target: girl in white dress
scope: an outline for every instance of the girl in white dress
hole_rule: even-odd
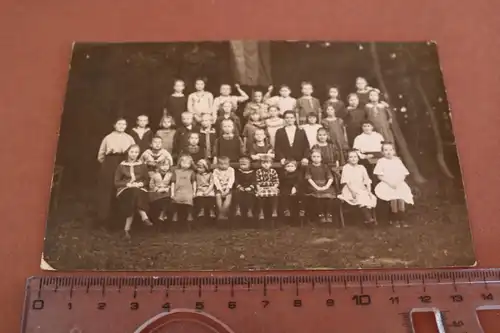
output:
[[[384,143],[382,146],[382,151],[383,157],[377,161],[374,171],[380,182],[375,188],[375,193],[378,198],[384,201],[389,201],[390,203],[392,215],[391,221],[400,222],[404,221],[405,203],[414,205],[413,197],[411,190],[405,181],[406,176],[408,176],[409,172],[399,157],[395,156],[394,144],[390,143]]]
[[[303,125],[299,126],[305,131],[310,147],[311,150],[313,146],[317,144],[317,133],[319,129],[323,127],[322,125],[318,124],[318,115],[313,112],[312,112],[307,115],[307,123]]]
[[[352,150],[348,152],[348,163],[343,166],[340,183],[344,185],[338,198],[351,205],[360,207],[366,224],[377,224],[373,213],[373,209],[376,205],[377,198],[371,193],[371,186],[372,182],[367,172],[366,168],[358,163],[359,159],[357,152],[358,151]]]

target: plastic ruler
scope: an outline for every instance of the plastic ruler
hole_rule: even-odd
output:
[[[30,278],[27,283],[22,333],[42,333],[137,332],[202,333],[313,332],[392,333],[415,332],[414,321],[417,313],[426,312],[432,316],[437,332],[475,333],[483,331],[478,319],[478,311],[500,308],[500,269],[464,269],[456,270],[401,271],[390,273],[372,271],[366,272],[319,271],[294,274],[289,272],[249,273],[218,273],[212,277],[206,272],[191,276],[134,277],[98,276],[50,276]]]

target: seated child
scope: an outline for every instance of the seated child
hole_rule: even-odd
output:
[[[256,172],[256,195],[258,203],[259,213],[259,220],[265,220],[264,207],[267,203],[271,203],[272,207],[272,217],[275,218],[278,216],[277,211],[278,200],[279,190],[279,180],[278,175],[276,170],[272,168],[273,158],[266,156],[261,159],[261,167]]]
[[[157,164],[155,172],[151,175],[150,179],[149,190],[149,197],[151,202],[153,206],[158,206],[160,212],[158,220],[162,221],[167,220],[167,212],[169,211],[170,205],[171,187],[172,173],[170,170],[171,164],[168,160],[161,164]]]
[[[178,215],[186,216],[187,221],[189,222],[193,221],[192,210],[194,195],[196,192],[196,176],[193,167],[193,161],[190,155],[181,155],[178,160],[177,165],[173,172],[171,190],[172,203],[175,204],[173,220],[175,223],[178,219]]]
[[[279,117],[278,108],[275,106],[270,106],[268,110],[269,116],[265,121],[266,126],[270,144],[274,147],[275,145],[275,139],[277,130],[285,125],[283,119]]]
[[[311,153],[311,163],[306,168],[305,174],[304,178],[306,182],[306,194],[310,199],[311,208],[310,215],[317,217],[322,224],[326,222],[330,223],[333,222],[333,216],[332,214],[333,208],[337,206],[335,202],[336,194],[335,188],[332,186],[334,181],[333,175],[330,168],[326,165],[322,163],[322,159],[321,152],[314,149]]]
[[[241,216],[243,212],[247,218],[253,218],[253,213],[255,197],[255,172],[252,168],[250,158],[246,157],[241,157],[239,161],[239,167],[236,171],[236,179],[235,183],[236,187],[235,195],[236,209],[236,216]]]
[[[413,205],[414,203],[412,192],[405,179],[409,174],[409,172],[399,157],[396,156],[394,146],[392,143],[384,143],[382,146],[383,157],[378,160],[373,172],[378,177],[380,181],[375,188],[375,194],[381,200],[390,202],[392,217],[391,215],[390,221],[400,223],[404,223],[405,203]]]
[[[241,131],[241,122],[238,116],[233,112],[232,105],[230,102],[226,102],[221,105],[221,114],[217,119],[215,123],[215,127],[217,134],[218,132],[219,137],[222,131],[221,125],[223,120],[227,120],[228,119],[233,121],[235,128],[235,133],[236,135],[240,135]]]
[[[121,215],[126,218],[124,230],[125,232],[125,238],[129,239],[131,226],[136,212],[140,215],[141,219],[146,226],[153,226],[146,212],[149,207],[148,197],[146,183],[148,180],[148,171],[146,165],[138,159],[140,151],[139,146],[135,144],[130,147],[127,152],[127,159],[121,162],[116,169],[114,183],[117,190],[117,197],[118,205]]]
[[[365,119],[362,123],[362,127],[363,133],[357,136],[354,141],[353,148],[358,151],[358,155],[360,158],[360,164],[365,166],[370,177],[372,177],[373,177],[373,171],[374,167],[378,160],[381,156],[382,144],[384,142],[384,138],[378,133],[373,130],[374,128],[372,122]],[[372,182],[374,179],[372,178]]]
[[[214,208],[215,204],[215,197],[214,182],[213,175],[210,169],[208,162],[204,159],[200,159],[196,164],[197,169],[196,180],[197,187],[195,195],[195,205],[198,212],[198,217],[210,216],[210,217],[214,218],[215,216]]]
[[[232,120],[224,120],[221,125],[222,125],[222,134],[216,141],[214,148],[214,164],[216,164],[219,157],[224,156],[229,158],[230,162],[238,162],[244,151],[243,142],[239,136],[234,133],[234,124]]]
[[[213,178],[214,182],[215,190],[216,203],[219,215],[218,216],[219,220],[227,220],[232,200],[232,190],[235,180],[235,174],[234,170],[230,165],[230,158],[223,156],[218,157],[217,166],[213,173]]]
[[[200,141],[200,147],[203,151],[203,158],[208,161],[212,161],[214,156],[213,148],[217,137],[216,130],[212,126],[212,118],[211,114],[204,114],[201,116]]]
[[[348,163],[343,166],[340,183],[344,185],[338,197],[340,199],[351,205],[360,207],[363,214],[365,223],[372,223],[377,224],[373,213],[373,209],[376,205],[376,198],[371,191],[371,184],[372,182],[364,166],[358,164],[359,158],[357,153],[354,149],[348,152]]]
[[[149,122],[149,119],[147,115],[139,115],[136,122],[137,126],[132,129],[130,133],[136,144],[139,146],[141,154],[148,149],[152,141],[153,133],[148,126]]]
[[[196,163],[200,160],[204,158],[204,152],[201,148],[199,144],[200,138],[200,134],[196,132],[191,132],[188,137],[187,144],[183,149],[180,154],[190,155],[192,158],[194,163]]]
[[[322,128],[322,125],[318,124],[318,118],[317,114],[311,112],[311,113],[308,114],[307,119],[307,123],[301,126],[301,128],[305,131],[309,144],[309,148],[312,148],[317,142],[317,133],[320,128]]]
[[[173,148],[174,138],[176,130],[172,127],[175,126],[175,122],[173,121],[173,117],[169,116],[163,116],[160,122],[160,129],[157,130],[156,135],[157,136],[162,138],[162,148],[167,150],[171,155],[173,152]]]
[[[181,125],[178,127],[174,136],[174,142],[173,146],[174,158],[178,157],[180,155],[187,143],[190,132],[199,132],[199,128],[194,122],[193,114],[190,112],[183,112],[181,118]]]
[[[263,95],[262,91],[254,91],[253,96],[253,100],[246,105],[243,113],[243,117],[247,120],[250,115],[250,114],[254,112],[258,112],[260,116],[261,119],[264,120],[268,117],[268,104],[263,101]]]
[[[244,128],[242,134],[244,142],[245,148],[245,152],[249,152],[253,145],[255,136],[255,131],[258,129],[266,129],[266,124],[261,119],[260,112],[255,111],[250,114],[249,119]]]
[[[148,166],[150,178],[153,173],[157,172],[156,171],[156,167],[161,164],[167,162],[171,165],[173,165],[173,160],[171,154],[167,150],[162,148],[162,138],[158,136],[154,136],[151,142],[151,148],[146,150],[142,153],[141,160]]]
[[[254,134],[254,142],[249,151],[250,156],[253,161],[261,161],[265,157],[269,157],[273,159],[275,156],[273,148],[270,143],[267,142],[266,137],[266,132],[262,129],[257,129]]]
[[[300,212],[302,217],[304,213],[300,207],[299,193],[300,179],[300,173],[297,169],[298,163],[294,160],[286,160],[284,166],[284,170],[281,175],[280,180],[280,192],[281,204],[283,211],[284,217],[290,217],[292,212],[296,209]]]

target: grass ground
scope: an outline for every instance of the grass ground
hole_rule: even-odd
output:
[[[195,225],[191,232],[182,226],[160,225],[147,229],[138,223],[133,227],[133,237],[131,241],[124,240],[119,230],[112,232],[93,227],[89,212],[89,207],[82,198],[67,196],[62,200],[57,213],[49,219],[44,257],[54,268],[64,270],[253,270],[280,269],[337,268],[427,267],[450,266],[468,266],[474,263],[474,258],[467,213],[460,190],[452,189],[451,194],[443,195],[443,189],[435,185],[435,190],[427,188],[424,193],[418,191],[415,206],[409,208],[406,222],[408,226],[391,225],[382,219],[377,227],[366,227],[352,209],[346,211],[346,228],[340,228],[337,224],[325,226],[306,224],[302,227],[280,224],[273,229],[268,226],[258,228],[254,226],[223,228],[212,225]]]

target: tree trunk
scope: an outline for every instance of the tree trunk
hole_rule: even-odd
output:
[[[415,160],[409,150],[406,140],[395,115],[392,118],[392,122],[391,126],[395,139],[399,151],[409,171],[412,178],[417,184],[421,184],[427,182],[420,172]],[[390,101],[386,84],[382,72],[375,42],[370,42],[370,50],[373,61],[374,72],[380,87],[388,103],[390,104]]]
[[[419,75],[416,75],[414,79],[415,85],[425,106],[430,118],[430,120],[434,135],[436,144],[436,158],[439,166],[442,172],[449,178],[453,179],[454,177],[447,165],[444,156],[443,142],[440,131],[437,119],[433,109],[422,86],[421,81]],[[407,53],[409,58],[413,63],[414,67],[417,65],[415,60],[413,56],[409,50],[405,49],[406,53]]]

